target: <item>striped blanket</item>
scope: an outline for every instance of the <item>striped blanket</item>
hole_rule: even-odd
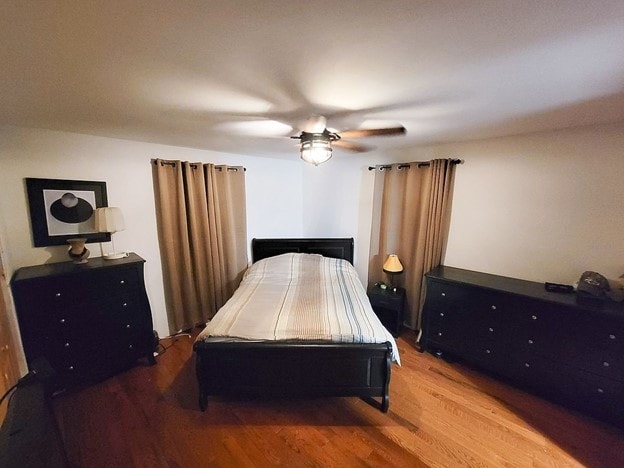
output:
[[[197,339],[209,341],[216,337],[258,341],[299,340],[324,341],[351,343],[378,343],[391,342],[393,349],[393,359],[399,363],[398,349],[392,336],[383,326],[373,311],[364,289],[353,266],[345,260],[324,257],[313,254],[288,253],[258,261],[249,268],[234,295],[217,313]]]

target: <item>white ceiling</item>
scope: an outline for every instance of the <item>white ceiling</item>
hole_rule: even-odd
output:
[[[326,114],[329,126],[339,129],[401,123],[407,128],[407,136],[358,140],[381,149],[498,136],[588,124],[624,120],[624,0],[541,0],[474,1],[358,0],[248,0],[212,1],[130,0],[100,1],[0,0],[0,124],[36,127],[245,154],[298,157],[293,142],[283,136],[296,134],[309,114]]]

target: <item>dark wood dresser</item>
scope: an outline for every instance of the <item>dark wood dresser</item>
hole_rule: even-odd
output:
[[[144,357],[153,365],[154,338],[151,312],[144,284],[143,266],[144,260],[132,252],[128,257],[118,260],[90,259],[88,263],[77,265],[70,262],[57,263],[21,268],[15,272],[11,284],[24,350],[29,367],[38,358],[46,358],[56,375],[51,386],[56,391],[101,380],[134,364],[140,358]]]
[[[531,391],[622,427],[624,423],[624,304],[605,301],[578,303],[575,294],[564,294],[545,291],[543,284],[442,266],[428,273],[425,305],[423,311],[423,331],[420,342],[422,349],[441,356],[459,359]]]

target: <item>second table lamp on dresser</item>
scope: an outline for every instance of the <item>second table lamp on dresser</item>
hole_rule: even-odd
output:
[[[396,286],[394,283],[394,276],[403,272],[403,266],[400,261],[396,254],[390,254],[387,258],[383,265],[383,271],[390,275],[390,288],[396,292]]]
[[[113,252],[103,254],[103,258],[107,260],[120,259],[128,256],[127,252],[118,252],[115,250],[113,234],[125,229],[125,223],[123,215],[119,207],[104,207],[95,209],[95,220],[96,230],[99,232],[106,232],[111,233],[111,239],[113,250]]]

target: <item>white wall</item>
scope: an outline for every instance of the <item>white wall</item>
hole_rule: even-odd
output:
[[[336,154],[326,163],[315,167],[305,163],[303,170],[303,211],[305,215],[303,222],[303,237],[354,237],[354,265],[362,281],[366,284],[366,278],[368,262],[368,251],[370,236],[373,173],[367,170],[369,160],[380,158],[369,155],[353,154]]]
[[[145,259],[146,285],[151,304],[155,327],[162,336],[168,334],[156,225],[150,158],[176,159],[246,166],[248,237],[298,237],[302,235],[302,215],[301,163],[296,159],[291,161],[226,154],[176,147],[44,130],[2,127],[0,133],[0,232],[5,249],[8,274],[20,267],[48,262],[67,261],[67,247],[60,246],[41,248],[33,248],[24,181],[25,177],[106,181],[109,206],[118,206],[123,210],[127,229],[114,235],[116,250],[134,251]],[[94,257],[101,254],[99,244],[87,244]]]
[[[440,148],[436,156],[446,152],[465,158],[466,164],[458,168],[452,220],[446,264],[543,282],[575,283],[585,269],[597,271],[611,278],[624,274],[624,124],[571,129],[564,131],[535,134],[527,137],[506,138],[463,145],[450,145]]]
[[[624,273],[624,124],[620,123],[454,144],[412,148],[391,154],[358,155],[335,157],[325,166],[304,168],[304,234],[342,235],[356,237],[356,268],[362,280],[366,282],[374,173],[367,171],[367,165],[445,158],[460,158],[466,160],[457,169],[449,242],[444,264],[474,270],[537,281],[574,283],[586,269],[597,271],[608,277],[617,277]]]

